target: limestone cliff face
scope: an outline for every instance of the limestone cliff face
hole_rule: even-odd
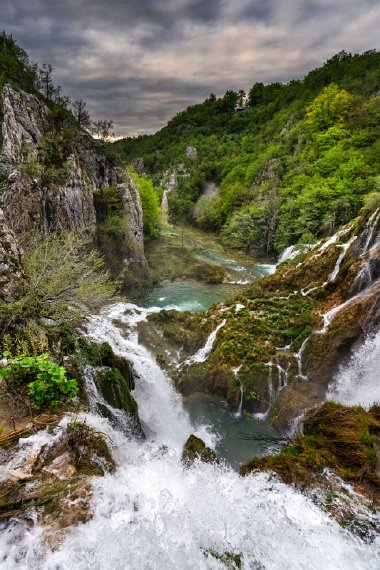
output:
[[[102,145],[95,142],[86,132],[76,129],[74,142],[69,145],[62,134],[54,132],[48,108],[33,95],[5,86],[2,93],[2,122],[1,126],[2,144],[0,155],[0,203],[9,226],[20,239],[34,231],[45,235],[50,232],[67,230],[95,236],[97,228],[94,194],[97,190],[116,186],[121,194],[127,228],[124,256],[143,272],[147,269],[143,246],[143,223],[142,210],[138,191],[129,176],[104,155]],[[59,161],[58,168],[52,160],[51,155]],[[52,132],[55,136],[54,141],[55,146],[52,150]]]
[[[22,286],[22,280],[24,276],[21,263],[23,254],[22,250],[19,246],[13,233],[9,228],[7,224],[2,210],[0,208],[0,298],[2,301],[9,302],[13,301],[15,296]]]

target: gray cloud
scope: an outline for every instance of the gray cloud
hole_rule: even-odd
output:
[[[293,0],[239,0],[124,0],[62,0],[58,3],[51,0],[0,0],[3,29],[14,36],[20,45],[26,49],[33,61],[53,63],[56,70],[56,80],[72,98],[85,98],[94,119],[105,117],[114,119],[118,135],[152,132],[163,126],[172,115],[193,103],[204,100],[212,91],[220,95],[227,89],[247,89],[256,81],[283,81],[302,76],[310,69],[343,49],[353,52],[379,47],[380,7],[377,0]]]

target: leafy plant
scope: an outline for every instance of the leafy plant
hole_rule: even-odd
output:
[[[28,387],[28,394],[32,400],[32,405],[34,409],[39,410],[50,407],[55,408],[63,399],[74,398],[78,392],[78,387],[76,379],[68,379],[66,375],[67,373],[65,368],[49,360],[48,354],[42,354],[38,356],[23,356],[11,357],[10,353],[3,353],[4,359],[2,367],[0,369],[0,378],[4,379],[8,389],[12,392],[17,391],[25,385]]]

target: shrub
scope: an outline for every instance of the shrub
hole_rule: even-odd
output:
[[[39,410],[46,408],[54,408],[63,400],[69,398],[74,398],[78,392],[77,380],[66,378],[66,369],[49,360],[47,353],[37,356],[26,356],[10,357],[10,353],[4,353],[5,362],[0,370],[0,378],[4,379],[8,389],[12,392],[19,391],[26,384],[28,388],[28,394],[32,400],[32,405],[34,409]]]
[[[36,241],[26,248],[24,266],[27,279],[26,284],[26,296],[37,297],[44,308],[44,316],[68,320],[75,320],[75,316],[82,316],[88,311],[97,309],[110,298],[115,291],[115,287],[110,280],[107,272],[104,268],[104,262],[99,253],[91,249],[89,241],[69,233],[59,234],[52,234],[40,241]]]

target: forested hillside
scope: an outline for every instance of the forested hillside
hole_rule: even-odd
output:
[[[127,162],[142,157],[145,173],[159,184],[166,170],[184,164],[189,175],[181,177],[178,188],[168,196],[171,219],[180,219],[217,232],[231,245],[264,255],[272,254],[298,242],[307,243],[334,232],[336,228],[352,219],[371,194],[380,190],[380,53],[372,50],[359,56],[342,52],[329,59],[323,66],[312,71],[302,80],[266,85],[256,82],[248,93],[228,91],[221,99],[212,94],[205,102],[190,107],[177,115],[160,131],[154,135],[120,140],[113,146]],[[215,182],[220,188],[220,192],[211,196],[201,196],[207,181]],[[186,156],[187,146],[197,147],[197,157]],[[201,198],[195,210],[194,205]]]

